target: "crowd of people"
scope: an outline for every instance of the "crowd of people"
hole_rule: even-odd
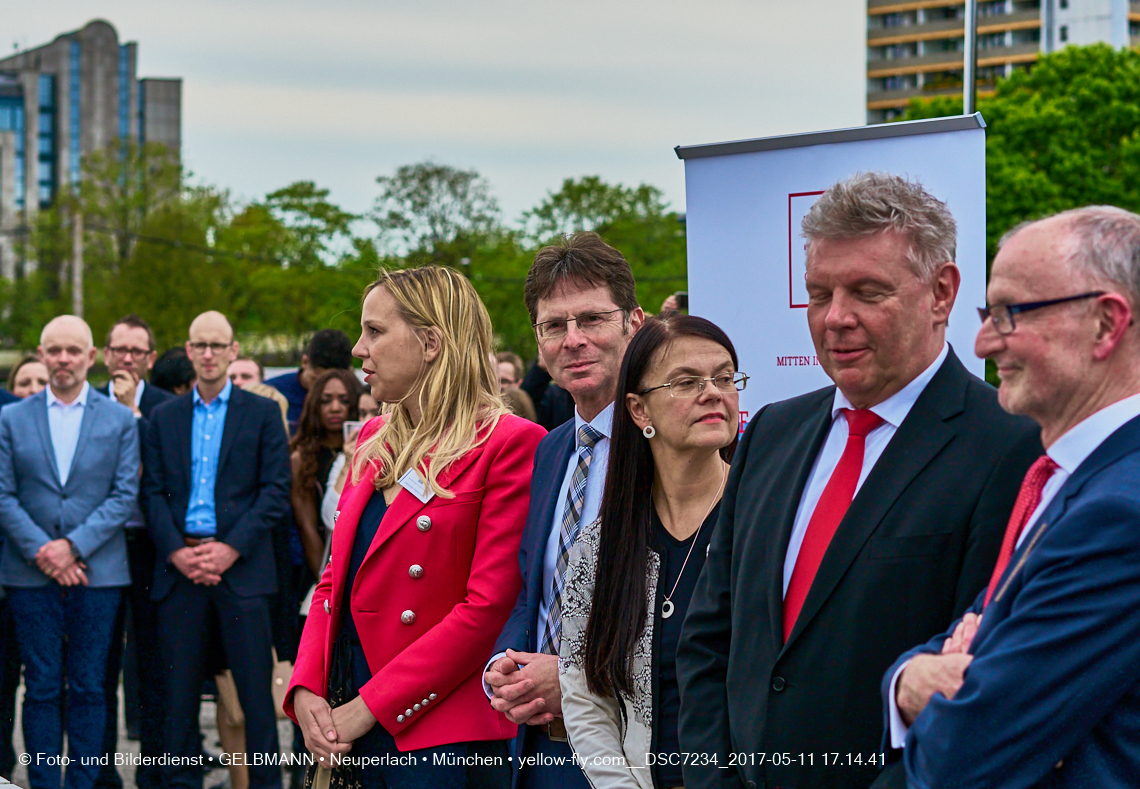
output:
[[[234,789],[292,786],[575,789],[579,787],[1131,787],[1140,781],[1140,418],[1140,216],[1105,205],[1073,210],[1011,229],[994,259],[974,352],[997,365],[999,389],[969,374],[945,333],[959,291],[955,222],[946,205],[918,184],[884,173],[864,173],[832,185],[805,216],[807,323],[829,387],[759,409],[740,433],[739,393],[749,384],[732,339],[712,321],[672,310],[646,315],[626,259],[594,233],[577,233],[537,252],[524,289],[539,355],[529,370],[515,353],[495,352],[492,321],[471,284],[452,268],[431,266],[382,272],[364,291],[359,340],[327,328],[312,336],[298,369],[272,379],[241,348],[225,315],[205,311],[188,326],[186,346],[158,357],[147,322],[131,314],[110,327],[102,352],[111,381],[100,391],[86,381],[98,353],[86,322],[61,315],[44,326],[38,353],[13,368],[0,418],[0,585],[0,716],[11,710],[23,663],[23,723],[30,789],[115,787],[116,702],[121,666],[141,742],[138,787],[202,787],[200,711],[204,682],[214,691]],[[277,714],[293,719],[295,763],[281,767]],[[8,735],[0,773],[16,762]]]

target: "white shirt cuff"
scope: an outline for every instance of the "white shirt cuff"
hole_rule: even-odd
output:
[[[903,720],[898,708],[896,698],[896,689],[897,683],[903,671],[911,661],[909,660],[901,665],[893,676],[890,685],[888,695],[888,702],[891,748],[900,749],[905,747],[906,738],[909,728]]]
[[[492,665],[500,659],[506,656],[506,652],[500,652],[492,657],[485,666],[484,675],[491,669]],[[482,684],[489,701],[494,698],[494,691],[484,679]]]

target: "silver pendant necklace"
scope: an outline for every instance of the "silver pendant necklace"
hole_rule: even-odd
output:
[[[701,528],[719,499],[725,483],[728,468],[722,464],[722,482],[716,491],[705,516],[701,520],[695,533],[684,561],[671,591],[664,598],[661,609],[661,615],[663,619],[668,619],[673,615],[675,607],[671,599],[675,593],[693,550],[697,542]]]

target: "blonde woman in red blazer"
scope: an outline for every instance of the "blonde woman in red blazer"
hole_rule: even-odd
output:
[[[312,600],[284,710],[301,726],[308,747],[320,764],[333,766],[333,787],[425,787],[510,786],[507,743],[517,728],[487,703],[481,680],[484,661],[508,616],[521,585],[517,552],[527,512],[534,452],[545,430],[507,412],[498,394],[498,380],[491,362],[491,325],[486,311],[468,280],[447,267],[426,267],[385,273],[366,291],[362,312],[362,336],[354,348],[376,400],[386,404],[385,412],[363,428],[339,505],[330,560]]]

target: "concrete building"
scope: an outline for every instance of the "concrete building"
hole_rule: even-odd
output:
[[[0,274],[11,278],[17,270],[14,240],[37,210],[51,206],[60,189],[79,180],[82,157],[120,140],[163,143],[178,153],[181,145],[181,79],[140,79],[136,77],[137,43],[119,43],[117,32],[111,24],[96,19],[77,31],[62,34],[49,44],[25,50],[0,60]]]
[[[964,3],[945,0],[868,0],[867,122],[876,123],[890,120],[902,113],[911,98],[961,94],[963,81]],[[1107,42],[1118,48],[1140,43],[1140,2],[1125,0],[978,0],[978,88],[980,96],[992,91],[996,80],[1018,69],[1030,68],[1040,55],[1071,44]]]

